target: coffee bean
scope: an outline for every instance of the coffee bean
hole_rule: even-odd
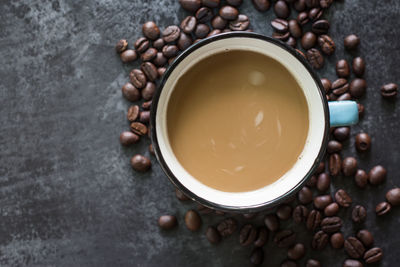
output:
[[[138,105],[135,105],[131,106],[128,110],[127,117],[128,121],[132,122],[138,119],[140,111],[140,109]]]
[[[323,250],[326,246],[329,240],[329,236],[326,233],[322,231],[318,231],[318,232],[314,234],[312,242],[312,248],[318,250]]]
[[[219,6],[220,4],[220,0],[202,0],[202,4],[205,6],[212,8],[215,8]]]
[[[356,135],[355,141],[356,149],[360,152],[364,152],[369,150],[371,144],[371,140],[370,136],[366,133],[360,133]]]
[[[310,19],[309,20],[308,13],[306,12],[300,12],[297,17],[296,19],[300,25],[304,25],[308,23]]]
[[[142,53],[146,51],[150,46],[150,43],[148,39],[144,37],[140,37],[134,44],[134,46],[137,52]]]
[[[351,100],[352,98],[350,94],[351,93],[346,92],[348,93],[345,93],[339,96],[336,101],[342,101]]]
[[[177,226],[177,220],[175,216],[171,215],[164,215],[159,217],[158,222],[159,227],[165,230],[169,230]]]
[[[268,240],[268,233],[269,233],[267,228],[263,227],[259,227],[257,231],[257,237],[254,241],[254,246],[257,247],[263,247],[266,243]]]
[[[348,207],[352,204],[352,200],[351,198],[345,190],[341,189],[339,189],[335,194],[335,199],[338,204],[342,207]]]
[[[296,238],[296,234],[291,230],[281,230],[275,234],[274,239],[275,244],[280,248],[288,247],[292,246],[295,242]]]
[[[334,216],[338,214],[339,210],[339,205],[336,203],[334,202],[325,207],[324,212],[325,215],[331,217],[329,216]]]
[[[117,53],[121,53],[125,51],[127,48],[128,44],[127,40],[123,39],[122,39],[118,41],[115,47],[115,49]]]
[[[336,140],[340,141],[344,141],[349,138],[350,134],[350,127],[338,127],[334,130],[333,134]]]
[[[286,2],[282,0],[278,0],[275,4],[274,7],[274,11],[275,15],[279,18],[284,19],[288,18],[290,14],[290,9]]]
[[[350,237],[345,240],[344,247],[347,254],[351,257],[357,259],[362,257],[365,251],[365,247],[364,246],[357,238],[353,237]]]
[[[307,32],[305,33],[304,33],[302,38],[301,40],[301,44],[304,49],[307,50],[315,46],[317,40],[317,36],[312,32]]]
[[[162,49],[162,51],[163,55],[167,58],[172,58],[176,56],[179,52],[179,48],[175,45],[165,45]]]
[[[313,68],[318,69],[322,68],[324,64],[324,59],[319,50],[315,49],[316,48],[312,48],[308,50],[306,54],[307,58],[307,59]]]
[[[351,259],[347,259],[343,264],[343,267],[364,267],[364,266],[360,261]]]
[[[360,41],[359,37],[353,34],[346,36],[344,40],[344,45],[347,50],[356,50],[359,45]]]
[[[184,201],[190,200],[182,191],[176,188],[175,191],[176,197],[179,199],[177,200]]]
[[[305,0],[305,3],[308,8],[318,7],[320,3],[319,4],[319,0]]]
[[[222,237],[226,237],[232,234],[236,231],[237,225],[237,221],[232,218],[229,218],[225,219],[218,224],[217,229],[220,234]]]
[[[150,48],[146,50],[141,56],[141,60],[145,62],[145,61],[149,61],[153,60],[156,56],[158,52],[157,49],[153,48]]]
[[[361,188],[365,188],[368,182],[368,175],[364,170],[358,169],[355,175],[355,181],[357,186]]]
[[[319,261],[314,259],[309,259],[306,263],[306,267],[321,267],[321,265]]]
[[[365,252],[364,257],[363,257],[366,263],[369,264],[375,263],[381,261],[381,260],[383,257],[383,252],[381,248],[375,247],[374,247]]]
[[[138,154],[136,154],[131,158],[130,162],[133,169],[140,172],[144,172],[150,169],[151,165],[151,163],[150,159],[142,155]]]
[[[330,6],[334,1],[335,0],[320,0],[320,4],[321,8],[329,8]]]
[[[171,25],[164,29],[163,34],[162,32],[163,40],[167,43],[171,43],[175,41],[179,38],[181,32],[179,27],[175,25]]]
[[[312,25],[312,32],[313,32],[318,35],[322,35],[327,33],[329,31],[330,25],[329,21],[325,20],[316,20]]]
[[[305,204],[311,203],[311,202],[313,199],[313,194],[311,190],[306,186],[304,186],[298,193],[298,199],[300,203]]]
[[[221,30],[217,29],[215,29],[211,31],[207,36],[208,37],[216,35],[221,33]]]
[[[158,52],[156,56],[153,60],[153,62],[157,67],[161,67],[165,65],[167,63],[167,59],[163,54],[162,52]]]
[[[381,184],[385,181],[387,173],[386,169],[382,166],[381,165],[377,165],[370,170],[369,175],[369,182],[373,185],[377,185]]]
[[[322,16],[323,14],[323,10],[321,8],[315,7],[317,8],[312,8],[308,13],[308,17],[313,21],[319,20]]]
[[[295,38],[300,38],[302,35],[302,29],[300,25],[297,20],[291,19],[293,20],[289,20],[288,25],[289,31],[291,35]]]
[[[197,212],[193,210],[188,210],[185,215],[185,223],[187,228],[191,231],[196,231],[200,229],[202,222],[201,218]]]
[[[357,103],[359,116],[361,118],[363,116],[365,109],[364,105],[363,105],[359,103]]]
[[[213,244],[218,244],[220,242],[221,238],[220,234],[219,233],[216,229],[215,227],[211,226],[210,225],[207,229],[205,234],[208,241]]]
[[[192,43],[193,42],[191,36],[183,32],[181,32],[180,36],[177,42],[177,44],[178,48],[182,51],[186,50]]]
[[[148,81],[154,82],[158,78],[158,74],[156,66],[153,63],[149,62],[145,62],[141,64],[141,69],[147,78]],[[146,99],[144,100],[148,100],[150,99]],[[143,94],[142,95],[143,97]]]
[[[164,40],[161,38],[156,39],[158,40],[153,41],[153,47],[157,49],[157,50],[161,50],[162,48],[165,44]]]
[[[338,232],[333,234],[330,239],[330,243],[333,248],[338,249],[342,248],[344,244],[344,237],[342,233]]]
[[[313,231],[317,229],[320,225],[322,219],[322,215],[321,215],[320,211],[316,210],[311,210],[307,218],[306,225],[307,229],[309,230],[313,230]]]
[[[239,15],[239,11],[234,7],[227,5],[224,6],[220,8],[222,9],[219,10],[219,14],[223,19],[228,20],[235,20],[238,16]]]
[[[287,220],[291,217],[292,213],[292,207],[286,204],[281,204],[277,209],[276,213],[278,218],[282,220]]]
[[[333,54],[336,48],[334,41],[327,35],[322,35],[318,37],[318,43],[321,48],[321,49],[326,55],[330,55]]]
[[[264,257],[264,253],[262,249],[263,248],[255,248],[252,252],[250,258],[250,262],[254,265],[261,265],[263,262]]]
[[[140,136],[146,135],[148,131],[147,127],[143,124],[139,122],[135,122],[131,123],[130,127],[132,132]]]
[[[342,150],[342,146],[343,147],[341,143],[335,140],[332,140],[328,142],[327,151],[327,152],[331,154],[334,153],[338,153]]]
[[[239,237],[239,241],[242,246],[247,246],[253,243],[255,240],[257,236],[257,232],[256,228],[252,225],[250,224],[246,224],[248,225],[244,225],[240,231]]]
[[[286,260],[279,266],[282,267],[298,267],[298,264],[295,262],[290,260]]]
[[[298,260],[302,258],[305,254],[305,247],[302,243],[298,243],[296,244],[290,248],[289,249],[287,254],[289,259],[296,260]]]
[[[159,77],[162,77],[166,71],[166,68],[165,67],[161,67],[157,69],[157,71],[159,75]]]
[[[344,59],[340,59],[336,64],[336,73],[338,77],[343,78],[348,78],[350,75],[350,69],[348,64],[346,60]]]
[[[386,84],[381,87],[381,95],[386,98],[392,98],[396,96],[398,91],[398,87],[397,84],[393,83],[388,83],[390,84]]]
[[[246,15],[240,14],[236,20],[230,22],[229,25],[230,29],[234,31],[243,31],[245,30],[249,27],[250,23],[248,18]]]
[[[130,72],[129,77],[131,82],[136,88],[140,89],[144,88],[147,82],[147,80],[146,76],[143,72],[143,71],[138,69],[134,69]]]
[[[357,160],[353,157],[347,157],[343,160],[342,165],[342,171],[345,176],[352,176],[356,173],[357,169]]]
[[[288,30],[288,22],[286,20],[280,19],[275,19],[271,21],[271,25],[275,31],[276,31],[280,33],[286,33]]]
[[[386,198],[389,203],[393,206],[399,206],[400,204],[400,188],[394,188],[390,190],[386,193]]]
[[[299,206],[296,206],[293,212],[293,219],[295,223],[307,222],[306,221],[309,213],[308,208],[302,205],[297,205]]]
[[[349,85],[346,79],[342,78],[340,78],[336,80],[332,83],[332,90],[333,94],[338,95],[340,95],[347,92],[349,88]]]
[[[367,85],[366,81],[364,79],[356,78],[351,82],[350,87],[350,94],[355,98],[359,98],[363,96],[365,94]]]
[[[147,21],[149,22],[144,23],[142,27],[142,31],[144,36],[151,40],[156,40],[160,35],[160,31],[158,27],[155,22],[151,21]]]
[[[276,231],[278,230],[280,225],[279,222],[278,218],[273,214],[268,214],[270,215],[266,215],[266,217],[264,219],[264,223],[267,228],[272,232]]]
[[[140,98],[140,91],[132,84],[128,82],[122,88],[122,93],[125,98],[130,101],[134,102],[139,100]]]
[[[357,238],[362,242],[365,247],[371,247],[373,245],[374,241],[373,235],[367,230],[360,230],[357,234]]]
[[[286,44],[293,48],[296,48],[297,42],[295,38],[291,36],[289,36],[288,41],[287,39]]]
[[[366,209],[362,206],[361,205],[357,205],[353,208],[352,213],[352,218],[353,222],[357,223],[361,223],[365,222],[367,215]]]
[[[329,156],[329,171],[332,176],[337,176],[340,174],[341,170],[342,161],[339,154],[335,153],[334,153]]]
[[[120,134],[120,143],[125,146],[128,146],[137,143],[139,140],[140,139],[139,136],[129,131],[125,131]]]
[[[320,192],[324,192],[329,189],[330,185],[330,178],[329,174],[325,173],[321,173],[318,177],[317,184],[317,188]]]
[[[211,9],[207,7],[203,7],[199,9],[198,9],[195,16],[198,22],[202,23],[206,23],[210,21],[213,17],[213,13]]]
[[[193,16],[188,16],[184,19],[183,19],[180,25],[181,28],[184,33],[189,34],[193,32],[197,24],[197,19]]]
[[[267,11],[269,9],[270,5],[270,1],[268,0],[252,0],[252,2],[254,6],[258,11],[263,12]]]
[[[149,151],[152,155],[155,155],[155,152],[152,144],[151,143],[148,147]]]
[[[210,214],[214,212],[213,210],[203,205],[199,204],[197,204],[197,209],[199,212],[200,213],[206,215],[206,214]]]
[[[380,203],[376,206],[376,207],[375,211],[378,216],[381,216],[387,214],[389,211],[390,213],[391,207],[390,203],[386,202],[382,202]]]
[[[307,180],[306,185],[308,187],[312,187],[312,188],[316,186],[317,182],[317,177],[314,175],[313,175]],[[310,203],[312,200],[311,198],[311,200]]]
[[[352,64],[353,73],[358,77],[362,77],[364,75],[365,69],[365,62],[361,57],[357,57],[353,59]]]
[[[324,218],[321,222],[321,229],[326,233],[333,233],[338,232],[341,228],[343,224],[343,222],[341,218],[335,216],[333,217],[328,217]]]
[[[322,78],[321,81],[322,84],[326,94],[327,93],[331,90],[331,84],[330,80],[326,78]]]
[[[126,63],[135,61],[137,58],[138,57],[136,51],[132,49],[127,49],[120,54],[120,58],[122,62]]]
[[[316,170],[315,169],[315,174],[319,174],[325,171],[325,164],[322,160],[322,162],[320,162]]]
[[[141,123],[145,123],[145,124],[149,123],[150,119],[150,111],[142,111],[141,113],[140,111],[139,120]]]
[[[201,4],[201,0],[179,0],[179,2],[183,9],[184,9],[190,12],[194,12],[200,8]]]
[[[197,38],[205,38],[210,31],[210,29],[208,25],[204,24],[198,24],[195,29],[194,33]]]

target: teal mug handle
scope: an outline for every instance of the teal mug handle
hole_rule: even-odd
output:
[[[359,118],[358,109],[357,103],[354,101],[330,101],[332,102],[328,102],[330,117],[330,127],[345,126],[353,125],[357,123],[358,123]]]

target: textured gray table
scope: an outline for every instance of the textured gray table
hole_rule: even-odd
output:
[[[120,88],[126,81],[131,66],[124,66],[114,52],[114,43],[121,38],[127,38],[131,43],[140,36],[141,23],[153,19],[162,27],[178,22],[186,15],[178,6],[177,0],[147,1],[109,1],[105,0],[89,1],[19,1],[3,0],[0,4],[0,257],[0,266],[248,266],[251,248],[241,248],[235,235],[215,247],[210,245],[203,235],[206,225],[217,222],[220,218],[203,216],[203,229],[194,235],[184,227],[182,217],[193,204],[181,204],[175,197],[172,187],[153,158],[153,170],[145,175],[132,172],[128,158],[137,150],[144,151],[149,141],[142,142],[137,148],[123,149],[118,142],[119,133],[128,126],[124,116],[129,103],[121,97]],[[352,136],[361,130],[371,134],[373,141],[371,153],[358,157],[363,168],[368,169],[375,164],[382,164],[388,168],[388,180],[384,185],[362,191],[357,190],[352,179],[338,178],[334,181],[334,188],[344,187],[353,194],[355,201],[368,207],[368,220],[365,226],[374,233],[376,244],[384,249],[385,256],[381,266],[400,266],[400,208],[383,218],[376,218],[373,210],[376,204],[384,199],[384,192],[395,185],[400,186],[400,141],[399,103],[382,100],[378,91],[381,84],[388,82],[400,82],[400,70],[398,61],[400,57],[400,2],[396,0],[384,1],[353,0],[337,3],[331,9],[328,16],[332,23],[331,34],[338,45],[337,51],[320,74],[331,79],[335,78],[333,63],[341,57],[350,58],[341,45],[343,36],[357,31],[363,40],[359,52],[367,61],[368,95],[361,101],[367,108],[366,115],[359,125],[352,128]],[[249,0],[245,0],[242,12],[250,16],[254,30],[269,35],[272,31],[268,24],[274,13],[261,14],[255,11]],[[321,258],[324,266],[340,266],[345,257],[344,252],[327,249],[321,253],[308,251],[307,257]],[[177,214],[181,226],[171,232],[161,232],[156,223],[158,216],[165,213]],[[274,248],[270,242],[265,248],[265,266],[277,266],[286,256],[286,251]],[[346,221],[343,231],[347,235],[352,234],[357,227]],[[344,155],[357,154],[350,141]],[[304,227],[296,230],[305,237]],[[305,238],[308,248],[310,238]]]

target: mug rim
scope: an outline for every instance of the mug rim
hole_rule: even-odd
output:
[[[319,77],[305,58],[294,49],[286,44],[276,39],[258,33],[248,32],[228,32],[208,37],[192,45],[180,54],[167,69],[162,78],[158,89],[153,97],[150,116],[151,140],[156,157],[163,171],[173,185],[184,193],[189,198],[205,206],[210,208],[229,212],[233,211],[243,213],[256,212],[270,208],[282,203],[299,191],[306,182],[312,175],[315,169],[317,168],[324,157],[328,141],[330,124],[328,102],[324,94],[323,86]],[[283,49],[288,52],[301,62],[313,79],[317,86],[319,95],[322,102],[324,112],[325,122],[324,134],[321,146],[316,158],[312,166],[305,176],[286,193],[272,200],[256,205],[239,207],[235,206],[223,205],[212,202],[195,194],[183,185],[171,170],[162,155],[156,132],[156,117],[159,100],[167,80],[176,67],[189,55],[196,50],[212,42],[233,37],[252,38],[271,43]]]

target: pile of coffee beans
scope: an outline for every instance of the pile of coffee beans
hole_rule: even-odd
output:
[[[287,259],[282,259],[281,266],[300,266],[298,261],[305,257],[307,248],[318,251],[322,250],[329,245],[335,249],[342,249],[349,258],[342,263],[344,267],[364,266],[364,262],[368,264],[378,262],[383,258],[383,250],[375,245],[373,235],[365,229],[354,232],[353,236],[345,236],[340,232],[344,224],[362,225],[367,219],[367,209],[357,202],[342,188],[336,189],[332,195],[331,179],[340,176],[351,177],[358,188],[364,189],[368,186],[378,186],[386,181],[388,171],[381,165],[374,166],[368,171],[358,168],[357,156],[342,158],[343,144],[350,139],[350,127],[331,128],[326,160],[321,163],[307,183],[294,197],[278,207],[272,212],[245,214],[230,214],[210,209],[199,204],[195,209],[189,209],[184,216],[184,223],[190,231],[198,231],[202,229],[202,216],[222,216],[217,224],[207,226],[204,237],[212,244],[218,244],[229,236],[238,233],[238,243],[245,247],[252,246],[250,262],[255,265],[261,265],[264,260],[263,246],[272,241],[277,247],[287,249]],[[150,111],[153,95],[158,89],[159,80],[169,66],[179,54],[193,44],[209,36],[231,31],[251,31],[249,18],[240,12],[241,0],[179,0],[181,7],[189,13],[178,25],[168,25],[162,29],[153,21],[145,22],[142,27],[143,36],[130,45],[126,39],[119,40],[114,48],[124,64],[140,60],[139,67],[132,70],[129,75],[129,80],[122,88],[122,95],[132,104],[127,111],[127,118],[131,129],[120,133],[120,143],[125,146],[130,146],[149,136],[150,131],[149,126]],[[325,59],[335,53],[336,44],[329,34],[330,22],[323,17],[335,0],[252,0],[254,7],[260,12],[267,12],[272,9],[276,17],[269,23],[274,31],[272,36],[292,47],[309,62],[312,67],[318,70],[324,67]],[[345,59],[338,60],[335,67],[337,79],[331,80],[322,77],[321,82],[328,100],[358,100],[366,94],[368,84],[363,78],[366,68],[366,62],[362,57],[356,56],[350,62]],[[376,216],[383,216],[391,211],[393,207],[400,206],[400,188],[393,188],[387,192],[381,203],[376,205]],[[358,153],[368,153],[372,144],[371,137],[365,132],[356,133],[354,142]],[[131,159],[132,168],[139,172],[148,171],[151,167],[151,159],[141,154],[135,154]],[[300,240],[297,233],[289,227],[284,227],[290,219],[297,225],[304,225],[304,232],[310,232],[311,244],[306,244]],[[344,48],[355,56],[361,41],[357,35],[351,34],[343,39]],[[158,220],[159,227],[164,230],[177,228],[178,220],[174,215],[161,215]],[[397,96],[398,86],[394,83],[388,83],[379,88],[383,99],[393,99]],[[316,267],[324,264],[315,259],[305,259],[306,267]],[[176,188],[176,196],[181,202],[193,202]],[[340,210],[351,209],[351,215],[348,219],[339,216]],[[359,103],[359,114],[361,119],[366,108]],[[155,154],[151,144],[148,153]]]

